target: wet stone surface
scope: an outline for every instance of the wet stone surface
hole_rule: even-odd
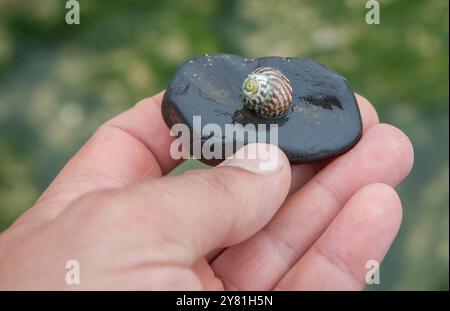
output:
[[[260,125],[258,134],[266,133],[266,139],[270,137],[270,124],[277,124],[278,128],[277,143],[293,164],[307,163],[332,157],[348,151],[360,139],[362,129],[360,113],[352,90],[344,78],[333,71],[316,62],[301,58],[266,57],[255,59],[247,59],[236,55],[215,54],[196,57],[184,63],[177,71],[166,92],[163,100],[162,111],[164,119],[169,128],[178,123],[186,124],[190,131],[190,151],[192,155],[196,146],[203,146],[208,143],[208,148],[216,148],[215,158],[207,159],[201,154],[193,154],[203,162],[213,165],[220,163],[224,158],[244,144],[251,142],[251,135]],[[279,70],[290,80],[293,92],[292,103],[286,115],[278,118],[268,118],[256,115],[254,111],[245,108],[241,96],[241,86],[247,75],[258,67],[271,67]],[[244,135],[227,135],[225,127],[232,124],[236,133]],[[201,116],[201,127],[194,126],[194,116]],[[207,129],[203,127],[208,124],[217,124]],[[265,129],[260,126],[265,124]],[[221,144],[221,148],[216,149]]]

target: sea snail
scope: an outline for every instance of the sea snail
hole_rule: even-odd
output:
[[[242,99],[246,107],[256,112],[256,114],[266,117],[277,117],[282,116],[286,113],[292,102],[292,87],[290,82],[279,70],[269,67],[258,67],[246,77],[242,85]]]

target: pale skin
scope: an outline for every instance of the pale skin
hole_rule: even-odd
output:
[[[291,166],[282,152],[275,147],[271,147],[272,154],[278,155],[278,161],[271,171],[255,172],[256,160],[230,160],[213,169],[192,171],[176,177],[164,176],[180,163],[168,154],[173,139],[161,116],[160,106],[163,95],[159,94],[141,101],[133,107],[103,124],[66,165],[34,205],[0,236],[0,289],[37,290],[91,290],[96,289],[127,290],[361,290],[365,285],[367,260],[382,261],[398,231],[402,216],[401,202],[394,189],[410,172],[413,162],[413,151],[410,141],[399,129],[387,124],[380,124],[375,110],[367,100],[357,95],[363,121],[363,137],[352,150],[334,159],[319,163]],[[80,285],[67,285],[65,262],[73,259],[80,263]]]

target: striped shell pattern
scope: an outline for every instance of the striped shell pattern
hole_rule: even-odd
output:
[[[245,106],[254,111],[259,115],[267,117],[278,117],[284,115],[290,106],[292,101],[292,87],[290,82],[279,70],[269,67],[259,67],[253,71],[247,76],[242,85],[242,98]]]

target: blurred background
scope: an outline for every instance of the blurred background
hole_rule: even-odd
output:
[[[398,188],[404,207],[404,220],[399,234],[381,267],[381,284],[368,286],[368,290],[449,290],[449,127],[448,48],[449,40],[448,0],[381,0],[380,25],[366,25],[365,20],[365,0],[333,1],[262,1],[252,0],[194,1],[80,0],[81,25],[65,24],[65,0],[0,0],[0,230],[4,230],[24,211],[29,208],[70,157],[102,122],[133,105],[140,99],[154,94],[167,86],[177,66],[192,56],[207,53],[231,53],[251,58],[266,55],[301,56],[317,60],[345,76],[355,91],[367,97],[377,107],[382,121],[394,124],[408,134],[415,147],[415,166],[409,178]],[[176,169],[173,174],[204,166],[193,160],[189,160]]]

